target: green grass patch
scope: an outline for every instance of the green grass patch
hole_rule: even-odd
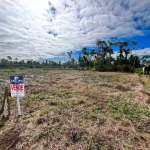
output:
[[[6,121],[5,117],[4,119],[3,117],[0,121],[0,127],[4,126],[4,125]]]
[[[45,110],[43,111],[50,113],[54,113],[56,116],[57,114],[60,115],[61,113],[61,108],[58,106],[55,106],[48,108]]]
[[[149,76],[145,75],[141,75],[141,79],[147,89],[150,90],[150,74]]]
[[[125,125],[126,123],[126,125],[130,123],[130,120],[136,127],[140,128],[138,127],[142,128],[142,122],[141,117],[144,116],[150,117],[150,110],[146,108],[145,107],[135,103],[129,102],[123,100],[119,100],[119,99],[115,101],[111,101],[109,104],[110,110],[110,112],[113,118],[122,120]]]

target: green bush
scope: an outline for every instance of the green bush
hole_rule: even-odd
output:
[[[94,68],[93,69],[97,71],[105,71],[103,72],[108,71],[123,72],[134,72],[131,66],[127,65],[103,65],[95,63]]]
[[[135,68],[134,71],[136,73],[141,74],[139,75],[143,74],[143,72],[142,68]]]

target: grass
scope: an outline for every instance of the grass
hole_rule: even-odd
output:
[[[146,117],[150,117],[150,110],[136,103],[124,101],[122,100],[118,100],[116,101],[110,102],[110,110],[111,110],[110,112],[113,117],[113,118],[122,120],[124,123],[129,125],[131,121],[133,125],[137,128],[143,129],[141,128],[145,127],[143,123],[142,117],[144,116]],[[146,126],[149,127],[149,124]]]
[[[150,89],[150,75],[141,75],[141,79],[144,84],[149,91]]]
[[[3,119],[0,120],[0,127],[4,126],[4,125],[6,121],[7,120],[3,118]]]
[[[150,138],[150,116],[149,105],[147,102],[139,100],[139,93],[144,97],[140,98],[143,99],[148,95],[143,95],[143,88],[141,88],[141,82],[139,76],[136,74],[98,72],[65,70],[36,70],[30,70],[30,76],[26,76],[25,85],[25,97],[21,99],[21,107],[23,115],[19,120],[19,122],[16,122],[16,111],[15,98],[11,98],[11,113],[10,120],[8,120],[8,125],[2,127],[1,134],[5,135],[6,131],[11,127],[23,129],[20,135],[21,140],[16,143],[16,148],[25,149],[47,149],[59,149],[72,150],[76,149],[83,150],[85,149],[90,150],[99,150],[136,149],[143,149],[148,150],[150,146],[149,142]],[[18,74],[28,74],[29,70],[19,70]],[[36,78],[32,78],[32,74],[36,74]],[[0,147],[2,144],[0,140]],[[9,146],[11,143],[7,142]],[[6,147],[2,148],[6,150]],[[6,75],[5,79],[7,79]]]

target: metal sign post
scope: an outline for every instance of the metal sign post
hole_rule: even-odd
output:
[[[19,96],[17,96],[17,103],[18,111],[18,115],[21,116],[23,114],[21,114],[20,101]]]
[[[16,97],[17,101],[18,115],[21,116],[22,115],[21,112],[20,103],[20,99],[19,98],[24,96],[24,80],[23,76],[10,76],[10,83],[11,95],[12,97]]]

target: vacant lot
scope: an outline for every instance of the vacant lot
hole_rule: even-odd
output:
[[[8,149],[9,150],[150,150],[150,93],[144,84],[142,77],[136,74],[118,73],[110,73],[82,71],[65,71],[61,70],[49,71],[35,70],[25,71],[20,72],[16,71],[11,72],[3,71],[0,75],[0,95],[2,101],[5,86],[9,86],[9,75],[24,75],[25,79],[25,97],[21,99],[21,108],[23,115],[19,118],[17,118],[16,98],[10,98],[11,104],[11,115],[7,121],[3,120],[0,121],[0,150]],[[144,82],[149,79],[144,78]]]

